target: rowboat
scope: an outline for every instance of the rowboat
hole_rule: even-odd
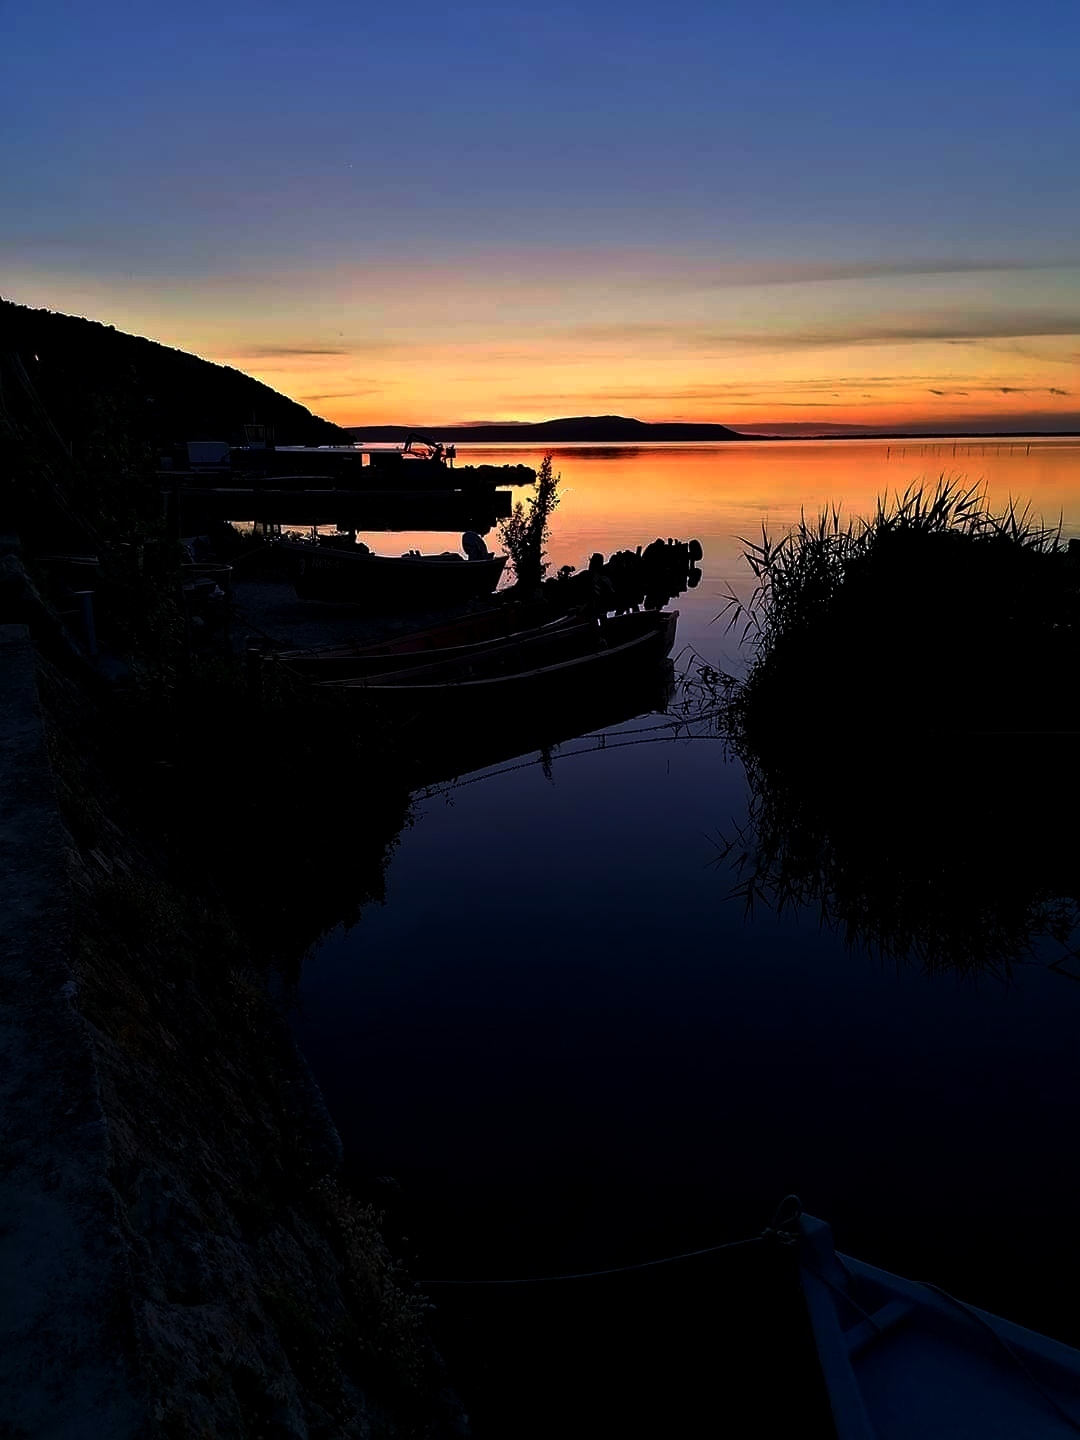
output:
[[[299,598],[363,604],[370,610],[393,609],[400,611],[452,606],[494,592],[507,561],[504,555],[469,561],[456,551],[438,555],[411,554],[398,557],[374,555],[361,546],[282,540],[275,543],[274,552],[291,581]]]
[[[285,656],[276,657],[292,671],[316,683],[354,681],[417,669],[421,665],[436,664],[457,666],[471,663],[492,652],[505,650],[510,644],[518,650],[536,640],[545,641],[557,635],[563,635],[583,622],[576,616],[564,616],[521,631],[507,631],[489,638],[459,645],[450,645],[425,652],[409,652],[360,656],[348,653],[305,656],[290,659]]]
[[[504,703],[510,696],[533,699],[588,684],[603,686],[618,673],[667,657],[674,643],[678,611],[640,613],[595,620],[576,621],[565,627],[542,627],[524,637],[518,636],[462,660],[452,657],[360,679],[335,682],[350,698],[409,710],[428,707],[462,709],[497,697]]]
[[[274,658],[297,674],[317,682],[358,678],[414,667],[429,660],[466,659],[481,647],[492,647],[513,638],[520,640],[533,633],[540,633],[549,626],[566,626],[573,622],[570,617],[554,615],[549,605],[539,603],[493,607],[440,624],[366,645],[355,644],[307,650],[294,649],[278,651]]]
[[[573,624],[487,649],[466,660],[451,659],[327,686],[392,725],[400,747],[413,755],[418,772],[427,781],[493,763],[497,759],[543,747],[664,705],[670,683],[670,664],[664,664],[675,640],[678,612],[647,612]]]
[[[836,1252],[828,1224],[801,1214],[789,1232],[797,1248],[800,1279],[839,1440],[1015,1440],[1075,1437],[1080,1431],[1080,1352],[952,1297],[935,1286],[905,1279]]]

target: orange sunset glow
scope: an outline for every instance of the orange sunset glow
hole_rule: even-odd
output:
[[[28,302],[84,313],[248,372],[329,419],[346,424],[536,420],[583,413],[620,413],[648,420],[712,421],[752,431],[808,433],[855,428],[867,431],[1080,429],[1080,269],[1067,267],[802,264],[779,268],[632,251],[539,253],[527,250],[465,256],[455,261],[394,260],[303,270],[236,273],[178,283],[24,275],[12,289]]]

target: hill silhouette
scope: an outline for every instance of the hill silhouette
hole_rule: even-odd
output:
[[[273,426],[279,444],[349,443],[349,434],[245,373],[92,320],[24,306],[0,298],[0,353],[18,358],[53,426],[67,443],[76,442],[100,421],[102,407],[123,409],[125,423],[146,443],[162,447],[190,439],[243,440],[243,424],[254,421]]]
[[[652,423],[615,415],[558,418],[536,423],[510,422],[473,425],[417,427],[395,425],[346,427],[354,438],[367,442],[386,442],[402,440],[411,430],[431,434],[443,441],[459,443],[586,443],[710,441],[740,440],[746,437],[724,425],[699,423]]]

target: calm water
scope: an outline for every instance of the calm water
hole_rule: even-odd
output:
[[[714,740],[566,748],[547,774],[537,764],[471,782],[422,801],[390,864],[386,905],[368,910],[352,933],[334,933],[305,967],[296,1030],[328,1099],[358,1177],[395,1176],[413,1275],[479,1277],[603,1267],[756,1233],[788,1190],[833,1223],[840,1247],[891,1269],[936,1281],[987,1307],[1080,1343],[1073,1299],[1080,1269],[1071,1219],[1080,1204],[1074,1134],[1080,1086],[1076,1057],[1080,985],[1033,965],[1009,983],[926,977],[903,965],[882,964],[818,926],[817,916],[745,918],[716,845],[746,815],[746,778]],[[595,447],[555,452],[566,490],[550,552],[555,566],[663,535],[702,539],[705,581],[681,599],[679,642],[715,662],[738,663],[735,642],[712,622],[728,584],[746,588],[733,535],[780,527],[827,501],[864,513],[880,490],[944,472],[986,479],[994,499],[1019,494],[1071,533],[1080,531],[1080,442],[974,443],[812,443],[642,449]],[[648,721],[617,727],[625,740]]]

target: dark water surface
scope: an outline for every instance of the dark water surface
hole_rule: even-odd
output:
[[[554,1273],[619,1265],[757,1233],[787,1191],[833,1224],[839,1248],[898,1272],[935,1281],[977,1304],[1079,1344],[1076,1138],[1080,985],[1034,964],[1010,980],[927,977],[902,964],[884,963],[819,927],[817,915],[745,917],[717,843],[746,817],[746,777],[715,738],[640,744],[647,718],[616,727],[603,750],[582,741],[557,750],[548,776],[538,763],[462,784],[421,801],[390,865],[386,905],[368,909],[354,931],[333,934],[304,968],[296,1030],[342,1134],[357,1185],[384,1203],[414,1277],[480,1278]],[[699,505],[705,462],[695,454],[681,491],[677,460],[663,473],[669,525],[641,518],[636,536],[701,534],[707,583],[680,599],[680,640],[712,660],[735,659],[733,640],[711,624],[725,571],[735,574],[730,495],[710,513]],[[486,1434],[534,1434],[495,1408],[484,1421],[484,1386],[528,1389],[539,1377],[487,1377],[466,1344],[455,1354],[455,1295],[434,1289],[446,1333],[440,1339]],[[569,499],[556,546],[610,549],[610,529],[575,518]],[[602,471],[609,498],[619,493],[619,458],[571,465],[575,487]],[[742,501],[747,526],[792,503],[767,496]],[[1054,518],[1080,487],[1080,450],[1074,449]]]

